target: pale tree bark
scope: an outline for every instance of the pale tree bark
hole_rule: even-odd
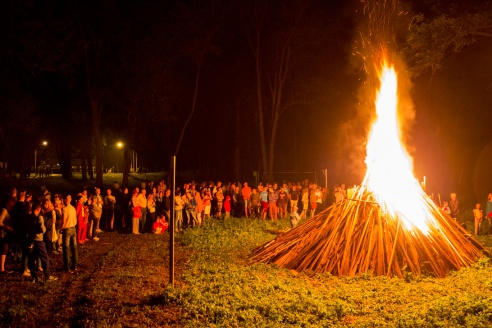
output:
[[[271,177],[271,172],[269,171],[267,150],[266,145],[265,125],[264,118],[264,108],[262,84],[261,57],[260,49],[262,30],[262,24],[263,18],[261,14],[256,11],[254,14],[253,21],[255,32],[254,39],[247,37],[254,57],[255,63],[256,90],[258,118],[260,143],[261,157],[261,176]]]
[[[265,42],[264,37],[266,30],[264,26],[266,18],[266,9],[262,7],[255,7],[252,17],[253,33],[246,33],[251,50],[254,58],[256,90],[256,105],[258,121],[261,155],[261,163],[262,177],[269,179],[273,179],[273,174],[275,162],[275,149],[277,133],[281,116],[289,106],[286,105],[284,94],[287,79],[292,66],[291,58],[295,44],[294,36],[298,33],[296,26],[302,14],[302,10],[296,13],[292,12],[292,24],[291,28],[278,31],[274,37],[270,37],[270,42]],[[267,63],[265,58],[267,53],[275,53],[274,61]],[[275,41],[272,48],[272,38]],[[270,48],[266,46],[269,44]]]
[[[179,139],[176,146],[175,155],[177,156],[179,152],[182,142],[186,132],[187,127],[192,118],[194,113],[196,109],[197,100],[198,96],[200,80],[201,70],[202,69],[203,57],[198,59],[195,77],[194,89],[192,101],[191,108],[190,112],[185,122],[181,131]]]
[[[95,162],[96,174],[96,186],[102,187],[103,179],[103,146],[102,139],[100,131],[100,125],[102,113],[102,105],[100,100],[90,92],[90,99],[92,118],[92,126],[93,138],[95,146],[96,164]]]

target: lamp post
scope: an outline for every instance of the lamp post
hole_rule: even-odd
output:
[[[120,141],[118,142],[117,142],[116,146],[118,149],[122,149],[124,146],[124,144]],[[119,172],[118,163],[118,159],[116,162],[116,172]]]
[[[35,147],[34,156],[34,173],[36,177],[37,175],[37,147]],[[41,144],[43,146],[47,146],[47,141],[42,141]]]

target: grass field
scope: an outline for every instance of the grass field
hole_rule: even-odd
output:
[[[0,277],[0,321],[4,326],[15,327],[260,327],[492,327],[492,263],[486,257],[473,266],[450,274],[445,278],[407,275],[405,279],[375,277],[368,273],[352,278],[295,272],[270,265],[249,263],[251,250],[276,236],[267,231],[288,229],[290,223],[286,220],[274,222],[239,218],[233,218],[226,221],[211,219],[201,229],[187,229],[176,238],[176,277],[174,289],[169,286],[168,254],[168,235],[131,235],[123,231],[101,234],[100,242],[90,242],[80,246],[80,272],[77,276],[54,271],[59,281],[35,284],[22,280],[20,272]],[[61,254],[53,257],[53,268],[62,268]],[[491,236],[478,236],[489,248],[492,244]],[[17,264],[9,263],[8,268],[16,268]]]

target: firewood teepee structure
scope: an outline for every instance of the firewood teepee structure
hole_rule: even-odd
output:
[[[377,118],[372,128],[367,145],[367,171],[363,183],[346,199],[332,206],[295,228],[256,249],[252,257],[253,262],[267,262],[298,271],[329,272],[338,276],[352,276],[367,272],[382,275],[403,277],[405,272],[411,272],[415,274],[432,273],[442,278],[451,270],[456,270],[473,263],[487,252],[461,225],[442,211],[425,193],[420,184],[413,176],[409,156],[401,145],[398,119],[396,114],[398,101],[396,71],[384,62],[380,73],[381,85],[376,101]]]
[[[252,259],[257,262],[271,262],[283,267],[299,271],[328,272],[338,276],[352,276],[367,272],[382,275],[403,277],[405,270],[414,274],[433,273],[437,276],[442,277],[451,270],[456,270],[473,263],[487,251],[459,224],[440,210],[428,196],[424,199],[436,219],[427,232],[415,229],[408,230],[403,221],[392,215],[378,204],[372,193],[366,191],[360,186],[352,199],[347,199],[330,207],[301,225],[283,234],[256,249]]]

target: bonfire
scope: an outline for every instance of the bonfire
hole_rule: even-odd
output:
[[[282,267],[299,271],[326,272],[339,276],[352,276],[368,272],[379,275],[404,277],[407,272],[419,275],[425,273],[443,277],[451,270],[456,270],[474,263],[488,251],[478,242],[456,221],[443,212],[424,191],[412,172],[412,161],[401,141],[400,125],[398,121],[398,83],[395,68],[384,61],[379,72],[381,84],[376,96],[376,118],[367,141],[366,158],[367,171],[364,179],[349,198],[335,204],[302,224],[254,250],[252,260],[256,262],[270,262]]]

